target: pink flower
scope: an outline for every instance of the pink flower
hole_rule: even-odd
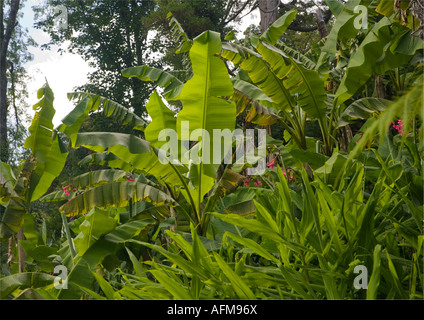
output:
[[[392,122],[391,123],[393,128],[397,130],[402,137],[404,132],[403,129],[403,124],[402,120],[397,120],[397,124],[396,124]]]
[[[276,158],[275,156],[275,158],[271,160],[271,161],[267,163],[267,165],[270,169],[274,169]]]
[[[291,169],[288,170],[289,174],[289,177],[286,172],[287,171],[285,171],[281,168],[282,170],[282,172],[284,176],[285,177],[289,179],[287,180],[291,182],[294,181],[293,170]]]
[[[67,196],[69,197],[70,196],[70,192],[66,189],[68,189],[68,186],[63,187],[62,185],[62,188],[64,192],[66,195]]]
[[[128,181],[134,182],[134,180],[131,176],[130,178],[129,176]]]
[[[245,186],[249,186],[249,181],[248,180],[244,180],[243,183]]]

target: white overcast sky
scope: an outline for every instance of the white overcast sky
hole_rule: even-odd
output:
[[[55,127],[59,125],[64,117],[71,111],[74,106],[67,98],[67,93],[72,92],[74,88],[87,82],[87,75],[90,71],[89,66],[80,56],[68,53],[60,54],[57,51],[58,47],[53,47],[48,51],[32,47],[29,49],[33,56],[35,58],[25,66],[31,78],[28,84],[28,91],[30,95],[28,102],[31,107],[38,101],[36,95],[37,90],[42,87],[47,80],[55,95],[54,106],[56,113],[54,119],[54,123]],[[24,4],[24,17],[21,22],[24,27],[28,28],[30,34],[39,45],[46,44],[49,40],[49,36],[42,31],[33,28],[34,18],[31,6],[41,3],[39,2],[43,0],[27,0]],[[246,27],[252,23],[259,23],[259,12],[257,8],[253,13],[245,17],[243,25],[239,28],[242,32]],[[32,110],[29,114],[33,114]]]

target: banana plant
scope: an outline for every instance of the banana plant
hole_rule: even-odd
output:
[[[217,196],[234,189],[244,178],[227,167],[216,184],[216,174],[224,156],[224,151],[218,160],[212,159],[213,141],[207,139],[207,135],[212,137],[215,129],[234,131],[236,118],[236,107],[234,102],[229,99],[233,94],[233,88],[225,64],[218,56],[221,51],[221,41],[218,33],[207,31],[194,39],[189,51],[193,74],[192,78],[184,83],[172,73],[145,66],[137,66],[122,71],[125,77],[136,77],[143,81],[151,81],[164,88],[163,96],[168,102],[180,101],[182,108],[177,114],[169,108],[157,90],[153,92],[146,107],[152,121],[143,129],[146,141],[134,135],[108,132],[78,132],[83,121],[89,113],[106,106],[109,101],[95,95],[76,93],[69,97],[77,99],[78,104],[64,120],[59,129],[70,138],[72,146],[76,148],[83,147],[95,151],[97,155],[111,154],[118,158],[108,164],[117,169],[124,169],[135,174],[142,173],[146,176],[154,176],[162,191],[147,184],[143,189],[134,189],[134,183],[126,181],[96,187],[91,190],[86,190],[62,206],[62,210],[68,215],[78,215],[86,213],[95,206],[107,206],[113,202],[125,204],[134,190],[136,190],[134,202],[141,200],[160,204],[164,202],[154,194],[161,194],[163,190],[175,200],[180,199],[180,204],[175,207],[182,219],[195,225],[200,234],[205,234],[209,220],[207,216],[217,200]],[[165,131],[174,130],[178,134],[172,146],[160,136]],[[107,197],[99,197],[106,192],[123,198],[117,202]],[[160,157],[165,152],[173,160],[163,164]],[[185,161],[199,155],[200,162]],[[185,124],[189,122],[189,126],[185,132]],[[207,193],[216,196],[205,197]],[[117,104],[111,104],[117,110]],[[195,145],[189,146],[188,141]]]
[[[286,53],[291,51],[279,43],[279,47],[284,47],[284,51],[276,47],[278,40],[289,26],[296,15],[296,9],[288,12],[273,23],[267,31],[259,38],[253,37],[250,49],[235,43],[227,43],[223,45],[222,57],[231,62],[241,70],[235,80],[235,98],[238,102],[247,100],[254,101],[251,105],[242,103],[239,109],[240,113],[246,106],[250,106],[248,120],[261,125],[268,125],[279,122],[289,134],[298,148],[306,150],[308,146],[305,133],[307,121],[318,121],[322,134],[324,147],[323,154],[331,155],[333,143],[328,130],[327,110],[329,98],[325,90],[325,83],[317,71],[310,69],[312,63],[306,66]],[[303,56],[303,61],[309,60]]]
[[[64,166],[68,153],[64,143],[57,130],[54,130],[52,121],[55,111],[53,107],[54,95],[47,82],[42,89],[38,90],[37,95],[39,102],[35,104],[33,108],[36,112],[29,130],[30,134],[24,144],[25,148],[31,149],[31,154],[22,166],[18,175],[15,179],[9,166],[3,162],[1,165],[1,175],[0,179],[5,183],[2,187],[2,192],[1,205],[5,207],[5,211],[0,224],[0,238],[7,239],[21,230],[26,216],[28,215],[31,202],[35,201],[45,194],[54,180],[61,172]]]
[[[205,207],[202,205],[205,194],[217,189],[220,184],[215,184],[217,170],[223,158],[221,157],[218,164],[212,163],[211,155],[205,151],[213,149],[213,142],[206,139],[205,132],[209,137],[213,136],[213,130],[228,130],[232,131],[235,127],[236,108],[234,102],[225,99],[233,94],[231,82],[224,64],[217,56],[221,49],[221,41],[218,33],[208,31],[195,38],[189,52],[193,73],[193,78],[186,82],[177,96],[165,95],[174,84],[179,82],[176,78],[163,82],[159,77],[146,79],[146,66],[140,66],[124,70],[123,75],[130,77],[137,77],[142,80],[155,81],[156,84],[165,88],[164,94],[168,100],[179,100],[182,104],[182,109],[175,118],[175,114],[167,108],[157,92],[153,93],[147,106],[148,111],[152,118],[152,122],[146,127],[146,137],[155,147],[164,148],[165,141],[159,141],[159,133],[166,129],[174,129],[178,134],[178,146],[173,153],[174,158],[184,158],[185,153],[203,152],[203,159],[198,163],[188,163],[186,176],[180,176],[180,183],[183,187],[182,192],[190,206],[190,216],[189,221],[196,225],[201,235],[207,230],[206,216],[213,205],[209,198]],[[184,141],[197,141],[197,145],[190,149],[184,146]],[[235,184],[241,181],[241,175],[232,175],[236,179]],[[185,134],[184,123],[190,123]],[[162,72],[160,77],[169,76],[170,75]],[[192,135],[196,132],[203,132],[198,136]],[[171,148],[167,150],[172,152]]]

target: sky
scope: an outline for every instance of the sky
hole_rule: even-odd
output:
[[[74,108],[74,104],[67,99],[67,93],[72,92],[75,87],[85,84],[87,81],[87,75],[91,69],[81,56],[75,54],[65,53],[61,54],[57,52],[58,47],[52,46],[50,51],[41,50],[40,46],[48,42],[49,38],[48,34],[40,30],[33,28],[34,16],[31,6],[39,4],[41,0],[27,0],[23,10],[24,16],[21,22],[23,26],[27,28],[31,37],[38,43],[39,47],[30,47],[30,51],[33,56],[33,60],[27,63],[25,67],[31,79],[27,84],[29,94],[28,103],[31,107],[38,101],[36,94],[38,89],[42,87],[47,81],[52,89],[55,96],[54,105],[56,112],[53,122],[55,127],[59,126],[62,119]],[[252,23],[259,23],[259,13],[257,9],[253,13],[243,19],[243,23],[239,29],[243,30]],[[33,115],[35,111],[29,110],[30,114]],[[66,43],[61,46],[66,49]]]
[[[33,60],[27,63],[25,67],[31,79],[27,84],[29,95],[28,102],[30,106],[34,105],[38,101],[36,93],[47,81],[52,89],[55,96],[54,105],[56,112],[53,122],[56,128],[64,117],[71,111],[74,106],[67,98],[67,93],[72,92],[75,87],[86,83],[87,79],[87,75],[91,70],[87,63],[78,55],[67,53],[61,55],[57,51],[58,47],[53,47],[49,51],[43,50],[39,47],[30,47],[29,50],[33,56]],[[21,22],[28,30],[31,37],[40,45],[48,42],[49,38],[48,34],[40,30],[33,28],[34,16],[31,7],[40,2],[35,0],[26,0],[24,10],[24,17]]]

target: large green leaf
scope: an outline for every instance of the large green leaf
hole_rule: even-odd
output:
[[[324,66],[330,59],[335,59],[338,48],[338,41],[344,41],[355,37],[358,32],[354,24],[355,20],[358,15],[354,13],[354,9],[361,4],[361,0],[349,0],[342,9],[339,5],[337,9],[338,13],[336,21],[326,39],[325,45],[323,47],[319,58],[317,64],[317,68],[321,71],[325,70]]]
[[[298,104],[306,113],[309,117],[323,121],[327,107],[325,102],[327,99],[327,95],[324,88],[324,83],[316,71],[306,69],[292,58],[285,55],[285,53],[278,49],[264,42],[260,42],[257,47],[258,52],[262,55],[263,59],[269,64],[271,70],[278,79],[282,80],[285,88],[289,91],[292,96],[296,96],[296,100]]]
[[[31,201],[35,201],[45,194],[48,190],[53,182],[60,174],[65,165],[68,154],[67,150],[59,135],[55,130],[50,151],[47,156],[45,166],[40,178],[35,188],[31,190]],[[37,174],[38,169],[34,172]]]
[[[274,22],[271,25],[261,36],[260,39],[266,41],[272,45],[275,45],[276,43],[284,33],[287,29],[294,19],[297,13],[297,9],[292,9],[280,17]]]
[[[23,290],[27,288],[41,288],[46,287],[53,286],[55,280],[55,276],[44,273],[34,272],[30,272],[26,273],[19,273],[4,277],[0,279],[0,299],[5,299],[17,289]]]
[[[152,120],[146,128],[145,131],[145,136],[146,140],[150,142],[154,146],[160,148],[167,141],[159,141],[159,136],[162,131],[163,130],[167,129],[176,131],[176,121],[174,112],[169,109],[163,102],[158,93],[155,90],[151,95],[148,104],[146,105],[146,109],[148,113]]]
[[[236,111],[235,103],[226,99],[233,95],[233,87],[224,62],[217,56],[221,51],[221,42],[219,33],[206,31],[194,39],[193,45],[190,50],[190,56],[194,75],[185,85],[178,98],[184,106],[177,116],[177,130],[180,140],[187,141],[200,141],[191,151],[192,156],[197,152],[201,152],[200,161],[195,161],[189,167],[189,177],[192,183],[196,210],[199,215],[200,207],[204,195],[213,187],[216,169],[221,161],[215,164],[210,163],[215,159],[211,159],[214,142],[213,137],[213,130],[231,130],[235,129]],[[195,130],[201,130],[197,136],[191,134]],[[187,123],[190,128],[184,129]],[[225,155],[221,153],[222,157],[220,161]]]
[[[417,51],[423,49],[423,44],[414,46],[414,51],[408,50],[406,54],[392,52],[389,48],[396,39],[394,35],[395,28],[392,23],[387,17],[383,17],[379,22],[374,25],[372,29],[367,35],[358,48],[352,55],[347,66],[345,74],[335,95],[335,100],[338,105],[341,104],[355,94],[360,87],[365,84],[370,77],[374,74],[382,74],[388,70],[398,67],[407,63]]]
[[[217,56],[221,51],[221,41],[218,33],[210,31],[206,31],[194,39],[193,45],[190,51],[190,58],[192,63],[194,76],[185,85],[178,98],[183,104],[183,109],[178,113],[177,120],[177,129],[180,134],[182,121],[189,121],[190,128],[189,133],[190,135],[194,129],[205,129],[212,137],[213,129],[228,129],[233,130],[235,127],[235,121],[236,109],[234,103],[225,99],[233,94],[233,88],[224,62]]]
[[[16,233],[22,228],[24,221],[24,217],[28,212],[28,206],[25,195],[28,190],[30,178],[36,167],[36,163],[34,158],[30,155],[25,162],[16,180],[4,213],[0,225],[0,239],[6,239]]]
[[[60,138],[53,129],[53,117],[55,113],[53,106],[54,95],[47,82],[44,87],[37,92],[37,96],[41,100],[32,107],[36,112],[29,130],[30,134],[25,141],[24,147],[32,150],[32,154],[37,162],[36,168],[30,179],[29,197],[30,201],[36,200],[46,192],[55,178],[59,175],[63,168],[67,157],[67,152]]]
[[[117,222],[116,220],[109,216],[108,211],[97,209],[99,208],[93,208],[86,216],[85,214],[84,220],[79,226],[80,233],[73,239],[79,256],[82,256],[94,242],[98,240],[102,235],[110,232],[115,229]]]
[[[174,200],[168,195],[162,191],[144,183],[125,181],[101,185],[85,192],[77,196],[66,203],[60,208],[67,216],[78,216],[86,213],[95,207],[104,208],[111,207],[118,207],[127,206],[130,201],[144,201],[153,203],[157,205],[167,204],[170,205],[174,205]]]
[[[263,59],[263,58],[252,54],[251,56],[242,62],[241,61],[240,67],[247,72],[252,82],[260,88],[275,104],[279,110],[289,110],[294,108],[295,102],[293,97],[284,85],[283,81],[277,77]]]
[[[41,100],[32,107],[36,112],[30,127],[29,129],[30,134],[25,141],[24,147],[32,150],[32,154],[37,161],[39,166],[44,165],[46,161],[51,148],[53,132],[53,122],[52,122],[55,112],[53,105],[54,96],[52,91],[48,84],[45,84],[45,86],[37,91],[37,97]]]

